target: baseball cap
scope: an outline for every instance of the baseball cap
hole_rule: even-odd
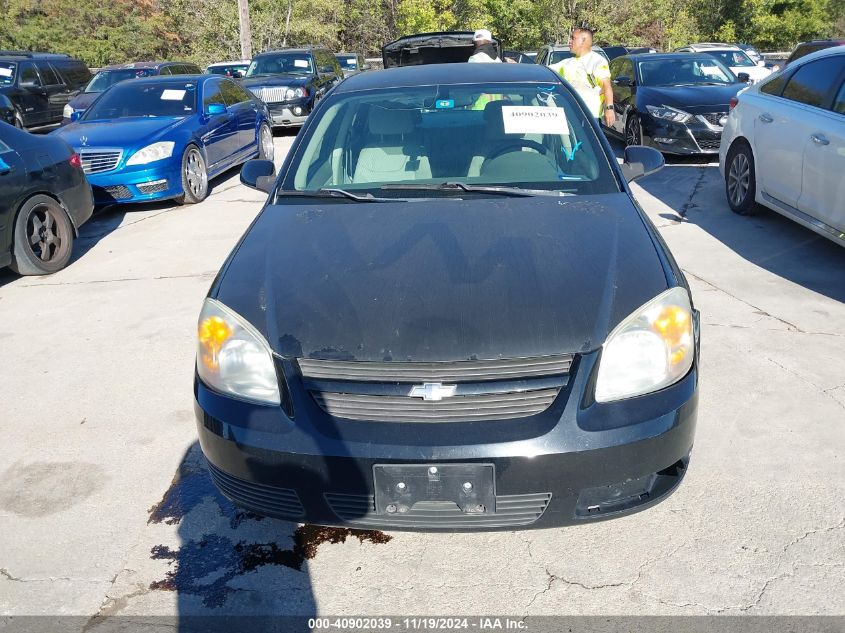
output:
[[[490,41],[494,41],[492,35],[490,31],[486,29],[479,29],[474,32],[473,39],[474,42],[483,41],[483,40]]]

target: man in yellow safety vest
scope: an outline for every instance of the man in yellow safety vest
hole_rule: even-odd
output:
[[[613,105],[613,95],[609,65],[606,58],[592,50],[593,39],[591,29],[584,27],[577,27],[573,31],[569,41],[569,46],[573,56],[550,67],[560,74],[579,94],[594,117],[599,119],[603,116],[606,125],[611,128],[616,120]]]

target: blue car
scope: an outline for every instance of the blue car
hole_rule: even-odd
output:
[[[94,192],[95,203],[99,205],[173,199],[180,203],[196,203],[207,197],[209,179],[253,157],[273,159],[273,139],[267,106],[229,78],[185,75],[176,77],[151,77],[117,84],[105,91],[81,116],[75,114],[73,123],[53,132],[70,144],[81,157],[84,170]]]

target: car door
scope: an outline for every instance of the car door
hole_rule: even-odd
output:
[[[616,119],[612,129],[620,134],[624,134],[625,124],[630,111],[635,108],[635,89],[636,77],[632,61],[626,57],[620,57],[613,60],[611,64],[611,78],[613,93],[614,108]]]
[[[205,145],[209,171],[217,171],[223,164],[227,163],[238,148],[238,133],[237,120],[235,115],[228,107],[223,113],[213,114],[209,112],[209,105],[218,104],[225,107],[225,102],[222,92],[222,80],[218,78],[213,78],[203,84],[203,115],[205,122],[203,141]]]
[[[258,106],[255,100],[241,87],[229,78],[221,80],[221,91],[226,104],[236,117],[238,131],[235,152],[239,153],[250,147],[256,147],[256,138],[257,112]]]
[[[754,112],[748,112],[754,116],[754,149],[758,186],[762,197],[796,208],[801,194],[803,178],[803,156],[807,141],[817,130],[817,117],[819,108],[832,89],[831,76],[837,77],[839,73],[838,63],[833,63],[830,58],[822,58],[800,66],[786,81],[781,93],[777,94],[778,82],[768,82],[749,103],[757,106]]]
[[[18,76],[18,86],[21,90],[20,105],[24,125],[28,127],[43,125],[49,120],[49,105],[47,95],[47,91],[43,88],[42,81],[35,64],[29,61],[20,62]]]
[[[830,101],[813,113],[812,132],[805,141],[803,154],[802,187],[797,208],[841,232],[845,232],[845,54],[824,59],[838,60],[841,69],[837,81],[831,83],[838,88]]]
[[[23,158],[0,139],[0,263],[4,262],[11,246],[13,233],[13,227],[17,202],[23,197],[27,181],[27,175]]]
[[[70,100],[70,90],[62,77],[48,61],[37,61],[36,65],[42,80],[43,87],[47,94],[48,110],[47,123],[56,123],[61,122],[64,107]]]

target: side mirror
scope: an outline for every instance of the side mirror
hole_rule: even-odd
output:
[[[254,189],[269,193],[272,189],[275,182],[275,166],[273,162],[269,160],[259,159],[253,159],[246,162],[243,166],[240,173],[240,181],[245,185]]]
[[[738,80],[743,83],[748,83],[750,80],[750,76],[748,73],[740,72],[737,76]]]
[[[226,113],[227,109],[225,105],[220,103],[210,103],[206,108],[206,113],[211,116],[219,115]]]
[[[629,87],[633,85],[631,78],[625,76],[621,76],[613,80],[613,84],[619,86],[624,86]]]
[[[634,145],[626,148],[624,152],[624,161],[621,167],[624,176],[627,182],[631,182],[637,179],[654,173],[658,171],[663,167],[665,162],[662,154],[654,148]]]
[[[72,123],[78,121],[81,117],[83,113],[83,111],[75,110],[71,113],[70,120]]]

